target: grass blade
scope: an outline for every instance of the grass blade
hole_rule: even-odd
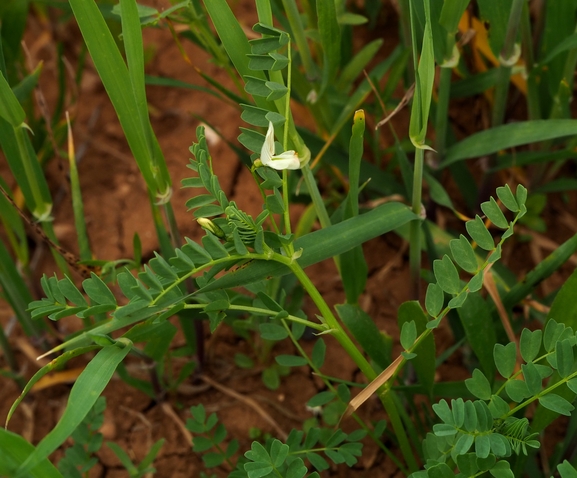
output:
[[[448,149],[445,160],[439,166],[440,170],[452,163],[466,159],[492,154],[504,149],[537,142],[569,136],[577,135],[577,120],[565,119],[556,119],[554,120],[537,120],[506,124],[471,135]]]
[[[158,155],[159,149],[149,142],[150,131],[145,128],[143,124],[149,124],[148,114],[144,119],[134,89],[126,87],[134,82],[130,73],[98,8],[93,0],[71,0],[70,4],[96,68],[118,116],[130,148],[149,189],[153,195],[165,195],[170,186],[164,158]]]
[[[9,477],[14,476],[15,472],[18,468],[35,450],[34,446],[22,437],[3,428],[0,428],[0,450],[2,450],[0,464],[0,475]],[[34,478],[63,478],[63,476],[53,464],[45,457],[33,468],[28,472],[28,476]]]
[[[377,207],[369,212],[342,222],[306,235],[295,241],[294,246],[295,250],[303,249],[302,255],[297,261],[301,267],[305,268],[313,264],[343,253],[377,236],[395,229],[417,218],[406,205],[394,202]],[[258,261],[249,265],[211,283],[198,291],[204,292],[221,288],[229,288],[249,284],[268,276],[280,276],[288,273],[289,269],[282,265],[268,261]]]
[[[43,438],[34,451],[19,468],[16,477],[24,477],[44,460],[65,441],[82,421],[90,410],[110,380],[119,363],[125,358],[131,348],[131,343],[125,339],[124,341],[104,348],[94,357],[81,374],[72,388],[66,408],[60,420],[51,432]]]

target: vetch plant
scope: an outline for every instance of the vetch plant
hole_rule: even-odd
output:
[[[575,18],[575,7],[550,3],[539,62],[533,62],[528,6],[519,1],[495,5],[479,0],[479,12],[491,27],[489,39],[466,47],[458,32],[462,23],[476,25],[468,2],[398,2],[409,50],[400,46],[383,61],[377,54],[382,42],[376,39],[352,55],[347,46],[363,16],[346,10],[344,1],[320,0],[309,2],[255,0],[258,18],[250,41],[225,0],[185,1],[161,13],[125,0],[114,10],[121,20],[123,52],[119,49],[94,0],[70,0],[70,6],[146,184],[161,249],[141,268],[139,240],[135,240],[135,260],[106,263],[92,260],[87,237],[78,240],[84,265],[99,265],[79,284],[59,257],[62,274],[46,275],[39,281],[45,297],[33,298],[4,244],[0,241],[0,285],[28,336],[43,335],[42,317],[54,321],[73,316],[84,321],[81,330],[51,345],[44,355],[55,356],[24,385],[3,330],[0,339],[13,375],[23,384],[22,392],[8,413],[7,422],[36,383],[81,355],[89,362],[75,381],[61,420],[36,446],[5,429],[0,430],[0,474],[8,476],[72,476],[88,472],[101,439],[95,429],[103,404],[98,398],[115,373],[157,402],[172,399],[189,375],[208,381],[204,367],[202,317],[212,333],[230,325],[248,343],[254,357],[236,354],[236,363],[246,368],[263,366],[263,381],[271,390],[280,386],[289,369],[303,367],[315,376],[317,392],[301,401],[317,415],[288,433],[253,441],[246,449],[202,403],[192,406],[186,428],[193,433],[192,451],[201,454],[205,467],[228,471],[229,476],[254,478],[318,476],[336,466],[355,468],[369,440],[407,477],[521,476],[527,468],[536,469],[540,433],[559,414],[572,417],[577,390],[575,272],[539,312],[544,327],[529,331],[513,313],[539,283],[561,267],[577,249],[575,234],[520,279],[500,261],[518,223],[537,214],[529,206],[548,191],[504,184],[485,202],[478,201],[479,188],[463,160],[494,155],[488,176],[511,164],[535,165],[552,178],[571,155],[576,124],[566,109],[577,55],[573,35],[555,42],[553,24],[562,17]],[[263,209],[251,215],[223,189],[203,126],[198,127],[190,149],[190,176],[181,183],[192,195],[185,205],[205,233],[200,239],[180,238],[171,203],[172,182],[147,110],[141,26],[166,21],[177,42],[193,39],[227,71],[235,92],[201,72],[217,96],[235,104],[247,125],[237,139],[251,154],[236,147],[254,181]],[[29,210],[53,245],[57,244],[49,220],[53,201],[26,125],[27,114],[20,102],[25,81],[14,87],[14,77],[0,61],[0,143]],[[361,303],[372,272],[363,244],[391,232],[408,239],[412,299],[398,307],[399,353]],[[392,96],[401,78],[415,80],[408,136],[400,139],[391,124],[394,162],[379,169],[384,149],[377,135],[368,142],[366,130],[379,105],[401,107]],[[482,93],[493,87],[492,128],[458,140],[448,124],[450,95]],[[529,121],[503,122],[514,69],[525,68]],[[336,305],[329,301],[306,268],[325,260],[333,260],[343,293]],[[473,361],[471,378],[459,383],[438,383],[438,368],[459,349]],[[119,445],[109,444],[132,477],[149,473],[163,442],[159,440],[137,466]],[[473,218],[449,224],[456,234],[434,223],[435,207],[423,207],[423,179],[428,183],[430,200],[464,218],[463,206]],[[7,238],[19,260],[28,261],[21,217],[1,210],[2,221],[16,231]],[[577,428],[572,421],[571,434],[543,469],[571,476],[570,447]],[[328,349],[357,368],[354,379],[327,374]],[[70,167],[76,224],[84,226],[77,170]],[[456,343],[439,352],[435,339],[445,318]],[[152,377],[149,381],[131,375],[125,360],[145,361]],[[297,127],[296,101],[306,108],[317,134]],[[58,469],[48,458],[71,437],[76,441]],[[482,75],[478,52],[497,54],[498,67]],[[446,168],[463,199],[449,197],[440,176]],[[295,228],[290,213],[292,201],[306,202],[306,211]],[[369,417],[362,406],[373,394],[382,410]],[[434,153],[428,135],[430,111],[436,113]],[[551,191],[568,191],[574,182],[546,183]],[[8,192],[0,201],[12,211],[19,197]],[[187,343],[180,350],[171,349],[179,327]],[[176,374],[171,360],[188,355],[186,364]],[[422,277],[428,282],[423,304],[417,301]],[[377,19],[375,2],[366,1],[367,17]],[[517,65],[521,42],[529,55],[524,65]],[[173,28],[174,21],[190,26],[181,38]],[[534,151],[507,151],[537,141]],[[423,249],[430,260],[430,271],[422,268]],[[375,59],[376,64],[364,79],[360,73]],[[425,162],[425,150],[435,154],[436,162]],[[433,94],[437,66],[440,70],[437,95]],[[419,409],[416,393],[430,400]],[[280,342],[290,352],[279,354],[274,347]],[[459,60],[472,50],[472,62]],[[453,71],[464,79],[452,83]],[[197,364],[189,357],[197,349]],[[67,153],[74,164],[74,147]]]

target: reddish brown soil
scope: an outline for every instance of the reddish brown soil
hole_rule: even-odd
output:
[[[102,259],[118,259],[132,255],[132,237],[137,231],[142,241],[144,257],[150,257],[157,246],[145,185],[124,139],[119,123],[90,61],[86,66],[78,98],[69,108],[74,116],[74,141],[81,160],[79,168],[89,234],[95,257]],[[229,431],[229,437],[236,437],[245,451],[251,446],[248,431],[253,426],[277,436],[277,431],[244,402],[203,383],[190,383],[170,395],[164,404],[159,404],[115,378],[105,390],[108,405],[103,433],[106,441],[114,441],[124,448],[136,462],[140,461],[153,443],[160,438],[167,439],[155,463],[157,477],[198,477],[203,469],[201,458],[191,451],[189,439],[181,430],[190,406],[203,403],[210,412],[215,411]],[[180,180],[188,176],[188,148],[194,139],[199,116],[217,127],[226,139],[233,141],[241,124],[239,110],[193,90],[148,87],[148,97],[153,126],[165,155],[174,184],[173,204],[181,234],[197,240],[203,234],[183,205],[192,192],[180,189]],[[294,369],[274,393],[263,386],[258,370],[247,371],[236,368],[232,359],[237,352],[251,353],[249,347],[227,327],[223,327],[211,338],[207,332],[209,362],[204,373],[222,386],[253,400],[268,413],[285,433],[313,415],[305,408],[306,401],[319,390],[320,384],[305,367]],[[403,242],[394,235],[371,240],[365,247],[371,277],[360,304],[375,320],[379,328],[397,338],[396,311],[401,303],[409,299],[407,263]],[[148,73],[206,86],[193,67],[198,67],[219,81],[229,84],[221,70],[209,62],[206,54],[188,42],[183,44],[193,66],[184,61],[167,29],[146,29],[145,34],[146,49],[151,58],[147,65]],[[30,395],[13,417],[9,428],[36,443],[52,429],[63,409],[71,384],[60,384]],[[247,171],[239,167],[237,156],[216,136],[210,146],[216,170],[223,188],[241,208],[253,214],[260,212],[261,201]],[[39,20],[31,18],[26,41],[34,63],[45,61],[40,87],[51,108],[54,100],[55,42],[32,32],[49,31]],[[75,233],[68,187],[54,160],[49,167],[52,191],[57,200],[54,211],[56,234],[65,248],[75,251]],[[383,478],[401,475],[394,463],[368,442],[363,457],[353,471],[343,468],[326,476],[367,476]],[[342,302],[343,295],[333,263],[328,261],[307,270],[330,304]],[[331,341],[327,340],[328,347],[325,373],[349,380],[359,380],[356,368]],[[100,462],[89,476],[110,478],[127,476],[119,461],[104,445],[98,455]],[[75,66],[79,50],[78,33],[73,25],[67,24],[56,27],[53,38],[64,42],[67,59]],[[0,377],[0,420],[4,420],[10,406],[19,394],[14,381]],[[29,378],[37,369],[37,363],[21,351],[20,332],[14,329],[12,337],[24,375]],[[439,371],[439,380],[465,379],[469,374],[457,357]],[[528,247],[523,245],[524,254],[518,255],[507,249],[504,254],[519,275],[533,267],[533,261],[527,259]],[[374,420],[384,418],[382,407],[370,400],[361,410],[361,415]],[[248,29],[255,21],[255,12],[242,4],[237,6],[237,13]],[[568,227],[553,222],[553,240],[559,244],[573,232]],[[52,270],[52,259],[43,247],[36,275]],[[81,326],[75,319],[55,324],[58,331],[64,335]],[[451,344],[451,332],[445,328],[437,336],[437,346],[443,350]],[[10,311],[4,305],[0,310],[3,325],[9,321]],[[273,352],[291,353],[291,344],[280,344]],[[406,130],[407,116],[401,115],[398,126],[400,131]],[[552,206],[548,212],[550,223],[559,209]],[[183,346],[185,340],[178,334],[173,347]],[[394,32],[387,48],[393,48],[396,36]],[[82,367],[85,358],[69,366]],[[215,472],[220,476],[227,475],[224,467]],[[453,222],[445,212],[439,218]],[[546,283],[542,287],[550,291],[554,285]],[[472,110],[460,104],[461,112]],[[307,313],[315,310],[307,303]],[[129,360],[136,369],[140,363]],[[309,350],[313,344],[304,342]]]

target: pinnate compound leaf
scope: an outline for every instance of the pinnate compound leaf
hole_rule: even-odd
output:
[[[565,329],[565,325],[561,323],[557,323],[556,321],[552,319],[547,322],[544,333],[543,342],[544,347],[547,352],[551,352],[555,347],[557,342],[563,333]]]
[[[574,411],[574,406],[568,401],[560,396],[553,393],[550,393],[539,398],[539,403],[544,407],[552,411],[563,415],[570,416],[573,409]]]
[[[467,453],[456,457],[456,461],[460,472],[466,477],[470,477],[475,475],[479,470],[477,463],[477,457],[476,453]],[[475,441],[475,445],[477,446],[477,441]],[[476,448],[476,452],[478,451]]]
[[[577,470],[566,460],[565,459],[562,463],[557,466],[557,468],[561,477],[562,478],[577,478]]]
[[[489,471],[492,476],[496,478],[514,478],[513,472],[510,468],[510,464],[505,460],[501,460],[496,463]]]
[[[72,282],[68,276],[65,276],[62,280],[58,281],[58,287],[61,292],[72,304],[83,307],[88,305],[84,297],[76,286]]]
[[[409,350],[412,346],[417,338],[417,334],[416,323],[413,321],[409,322],[406,322],[403,324],[400,336],[400,340],[401,344],[405,350]]]
[[[307,402],[307,406],[312,408],[325,405],[331,401],[336,397],[335,393],[331,391],[324,391],[319,393],[314,396]]]
[[[306,453],[306,457],[310,462],[317,470],[322,471],[327,470],[330,466],[326,460],[323,457],[316,453]]]
[[[277,324],[269,323],[262,323],[259,327],[262,338],[268,340],[273,340],[277,341],[282,340],[288,337],[288,333],[285,328]]]
[[[472,374],[472,378],[467,379],[465,382],[467,389],[475,396],[483,400],[490,400],[492,392],[490,383],[484,374],[479,369],[475,369]]]
[[[457,309],[463,306],[463,305],[466,301],[469,295],[465,292],[463,292],[454,297],[449,301],[448,306],[449,308],[453,309]]]
[[[425,306],[427,311],[432,317],[436,317],[441,311],[443,306],[444,300],[444,295],[443,291],[440,286],[435,283],[430,283],[427,288],[426,296],[425,301]]]
[[[525,362],[532,362],[537,356],[540,350],[542,341],[542,330],[538,330],[532,331],[526,328],[524,328],[521,334],[520,343],[520,352],[522,357]]]
[[[498,419],[503,417],[508,414],[510,410],[509,405],[506,401],[497,395],[491,395],[491,401],[488,406],[493,418]]]
[[[452,295],[458,294],[461,290],[461,286],[458,272],[455,266],[449,257],[446,255],[440,260],[435,260],[433,264],[433,269],[437,283],[442,289],[444,291]]]
[[[528,191],[527,190],[523,185],[519,184],[517,187],[516,192],[516,197],[517,203],[518,203],[521,210],[522,210],[525,205],[527,198]]]
[[[491,449],[489,437],[488,435],[478,435],[475,440],[475,449],[477,457],[482,458],[486,458],[489,456]]]
[[[275,439],[272,444],[271,447],[270,455],[273,466],[277,468],[283,465],[288,455],[289,451],[288,445],[284,444],[279,440]]]
[[[280,355],[275,357],[276,362],[280,365],[288,367],[294,367],[306,365],[309,362],[305,358],[300,356],[286,355]]]
[[[469,242],[464,235],[460,235],[459,239],[452,239],[449,244],[454,260],[461,268],[470,273],[476,273],[479,266],[474,250]]]
[[[82,285],[86,293],[90,298],[93,301],[97,304],[108,305],[116,305],[116,300],[114,296],[110,290],[102,280],[95,274],[91,272],[91,277],[83,281]]]
[[[430,467],[427,471],[429,478],[454,478],[454,474],[450,467],[446,463],[441,463]]]
[[[462,428],[464,422],[465,408],[463,398],[459,398],[455,400],[451,400],[452,411],[455,427]]]
[[[492,453],[498,457],[503,456],[507,456],[509,450],[510,452],[510,446],[506,438],[500,434],[494,433],[489,435],[489,439]]]
[[[465,420],[463,424],[466,430],[471,432],[477,430],[477,411],[474,404],[469,399],[465,403]]]
[[[301,458],[297,458],[291,462],[286,471],[286,478],[303,478],[306,474],[308,470]],[[310,475],[311,477],[314,475]]]
[[[468,288],[470,292],[476,292],[480,290],[483,286],[483,270],[480,270],[480,271],[476,273],[474,277],[469,281]]]
[[[476,411],[477,421],[477,428],[480,432],[487,431],[492,427],[493,423],[493,418],[489,409],[487,405],[484,401],[478,400],[473,403]]]
[[[468,233],[471,237],[478,245],[478,246],[487,251],[492,251],[495,247],[495,245],[493,237],[484,224],[481,218],[477,215],[474,220],[468,221],[465,225]]]
[[[528,391],[530,395],[537,395],[541,391],[542,381],[541,375],[534,363],[530,362],[522,365],[522,370],[525,381]]]
[[[319,369],[323,366],[325,358],[326,349],[326,345],[322,337],[319,337],[315,343],[311,355],[311,360],[314,366]]]
[[[454,453],[458,455],[462,455],[468,452],[473,444],[474,440],[474,435],[466,434],[460,436],[455,445],[454,449]]]
[[[567,339],[557,342],[556,346],[555,351],[557,370],[560,376],[564,378],[571,374],[573,370],[574,362],[573,348],[569,339]]]
[[[568,388],[575,393],[577,393],[577,378],[570,379],[567,383]]]
[[[432,405],[433,410],[442,421],[447,424],[454,425],[453,415],[446,400],[442,399],[436,404]]]
[[[494,225],[502,229],[506,229],[510,226],[499,206],[493,197],[491,197],[490,200],[481,204],[481,209],[487,217]]]
[[[496,344],[494,348],[494,359],[497,369],[502,376],[507,379],[513,374],[515,368],[516,358],[516,347],[515,343],[511,342],[504,346],[501,344]]]
[[[496,189],[496,192],[498,197],[506,208],[512,212],[518,212],[520,209],[516,199],[509,186],[505,185]]]
[[[510,380],[506,382],[505,389],[510,398],[514,401],[518,403],[522,402],[523,400],[531,395],[529,391],[525,382],[520,380]]]

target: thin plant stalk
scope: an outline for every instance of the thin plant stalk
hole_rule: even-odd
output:
[[[315,66],[312,59],[302,23],[301,17],[296,4],[295,0],[282,0],[283,5],[292,30],[292,33],[299,50],[300,57],[307,77],[309,81],[315,78]]]
[[[523,6],[527,0],[513,0],[506,33],[504,44],[499,57],[500,64],[497,76],[492,114],[492,126],[494,127],[503,124],[510,80],[512,68],[518,57],[519,51],[516,50],[520,47],[516,44],[516,40],[522,15]]]
[[[415,220],[410,223],[410,244],[409,249],[411,288],[412,286],[411,295],[414,300],[418,300],[420,295],[420,281],[421,259],[421,221]],[[424,155],[424,149],[417,148],[415,152],[415,158],[413,179],[412,202],[412,211],[419,216],[421,215],[422,186]]]
[[[435,130],[435,148],[439,162],[443,161],[446,148],[446,144],[448,124],[448,116],[452,68],[448,67],[440,67],[440,71],[438,93],[438,98],[436,111]]]
[[[332,333],[331,334],[339,343],[359,368],[368,380],[372,381],[377,375],[362,353],[357,348],[337,320],[319,292],[306,274],[296,262],[292,261],[288,265],[318,308],[322,316]],[[410,446],[410,443],[401,419],[389,390],[382,386],[378,395],[392,424],[395,435],[398,441],[404,458],[411,471],[416,471],[418,467]]]

